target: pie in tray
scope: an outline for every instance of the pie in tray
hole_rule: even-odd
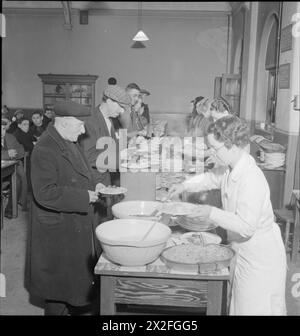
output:
[[[192,244],[183,244],[170,247],[163,251],[162,256],[165,260],[176,264],[180,263],[185,264],[211,263],[226,261],[231,259],[234,255],[234,251],[231,249],[225,246],[213,244],[209,244],[204,246]]]

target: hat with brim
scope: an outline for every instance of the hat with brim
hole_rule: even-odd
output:
[[[131,99],[129,95],[122,87],[115,85],[114,86],[110,86],[105,89],[103,93],[105,97],[110,99],[116,102],[121,106],[124,108],[131,105]]]
[[[91,108],[78,103],[76,103],[72,101],[56,101],[54,104],[54,110],[57,117],[74,117],[80,119],[87,117],[91,115]]]
[[[145,95],[148,96],[150,95],[150,92],[145,89],[141,89],[140,92],[140,93]]]

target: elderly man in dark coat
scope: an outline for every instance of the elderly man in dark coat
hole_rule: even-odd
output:
[[[30,266],[30,280],[29,289],[31,294],[45,299],[45,315],[65,315],[71,312],[71,308],[89,305],[95,297],[94,288],[95,290],[93,271],[97,258],[94,247],[94,232],[95,226],[93,212],[93,204],[98,198],[98,194],[95,190],[95,185],[89,165],[82,151],[77,142],[79,135],[85,132],[84,122],[78,118],[88,115],[91,111],[84,109],[75,110],[71,109],[56,110],[57,116],[53,125],[49,125],[32,151],[32,169],[31,174],[34,199],[32,203],[32,220],[29,240]]]

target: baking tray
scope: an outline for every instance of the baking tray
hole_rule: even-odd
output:
[[[235,251],[231,248],[225,245],[219,244],[209,244],[206,246],[212,245],[220,247],[225,248],[230,252],[231,256],[230,258],[222,260],[215,260],[214,262],[210,262],[204,263],[206,262],[192,263],[186,263],[174,261],[169,259],[164,256],[164,253],[169,250],[183,245],[172,246],[167,248],[161,253],[160,258],[167,266],[168,268],[182,272],[188,272],[202,274],[221,271],[221,270],[230,266],[231,261],[235,254]]]

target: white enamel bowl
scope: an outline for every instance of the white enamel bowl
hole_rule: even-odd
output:
[[[126,201],[122,202],[119,202],[112,206],[112,212],[115,218],[122,219],[126,218],[131,219],[135,219],[156,220],[155,216],[150,216],[157,208],[160,204],[160,202],[150,201]]]
[[[159,222],[137,219],[118,219],[101,223],[96,229],[96,235],[100,242],[106,257],[114,263],[126,266],[143,266],[156,260],[166,245],[167,241],[171,234],[170,228],[166,225]],[[153,225],[155,225],[144,240],[141,240]]]

